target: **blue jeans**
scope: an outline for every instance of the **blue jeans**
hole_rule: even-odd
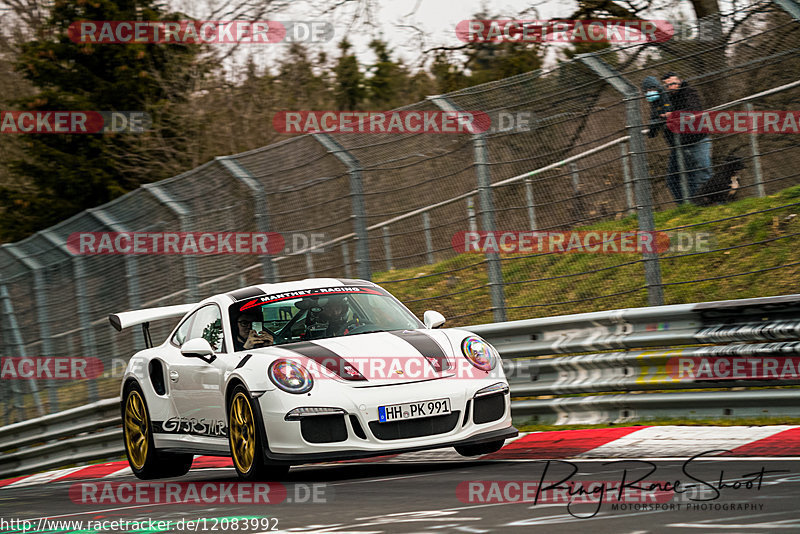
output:
[[[698,194],[702,186],[710,179],[712,174],[711,151],[711,139],[707,137],[699,141],[682,147],[685,167],[690,197]],[[673,147],[670,153],[667,168],[667,185],[676,201],[680,203],[684,200],[678,163],[678,147]]]

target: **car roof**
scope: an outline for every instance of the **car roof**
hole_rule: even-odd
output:
[[[329,287],[364,286],[375,286],[377,285],[369,281],[357,279],[317,278],[310,278],[302,280],[276,283],[268,283],[249,286],[225,294],[234,301],[238,301],[255,297],[288,291],[293,291],[307,289]]]

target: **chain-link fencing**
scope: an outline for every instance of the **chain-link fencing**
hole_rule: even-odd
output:
[[[107,313],[190,302],[251,284],[313,277],[370,278],[385,286],[420,316],[425,309],[441,310],[453,326],[613,308],[792,293],[800,277],[800,255],[793,245],[800,230],[797,160],[800,153],[797,135],[728,134],[712,136],[712,176],[725,180],[725,187],[704,196],[698,191],[680,205],[673,189],[682,190],[694,169],[686,148],[676,148],[678,164],[670,170],[672,149],[661,135],[648,138],[650,109],[640,89],[645,77],[673,71],[698,91],[706,109],[800,110],[800,24],[777,2],[757,2],[698,22],[693,36],[657,43],[617,45],[541,70],[443,95],[402,108],[407,111],[482,111],[493,119],[490,131],[461,134],[309,134],[241,154],[219,158],[189,172],[138,189],[106,205],[79,214],[21,242],[0,246],[0,341],[4,357],[83,356],[101,359],[105,373],[97,380],[1,380],[0,422],[8,423],[117,395],[124,361],[145,344],[138,332],[116,332],[108,326]],[[278,254],[75,255],[68,246],[69,236],[83,232],[234,232],[277,232],[287,238],[286,248]],[[620,232],[637,230],[669,234],[671,247],[657,252],[607,253],[483,249],[465,254],[455,236],[491,232]],[[153,324],[153,340],[164,340],[169,325]],[[292,239],[311,234],[321,235],[318,246]]]

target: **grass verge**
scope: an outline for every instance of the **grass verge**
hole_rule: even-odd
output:
[[[800,247],[796,246],[800,230],[800,186],[792,186],[766,198],[747,198],[724,205],[708,207],[685,205],[654,214],[656,229],[670,233],[673,240],[678,233],[705,233],[709,251],[701,253],[674,250],[659,255],[666,304],[709,301],[794,293],[800,281]],[[501,255],[502,270],[508,319],[518,319],[648,305],[641,254],[563,253]],[[448,317],[448,327],[493,321],[485,260],[480,254],[461,254],[431,265],[374,273],[373,279],[387,288],[420,316],[425,309],[436,309]],[[579,231],[629,231],[637,229],[636,216],[574,228]]]

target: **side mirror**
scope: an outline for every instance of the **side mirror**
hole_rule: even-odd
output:
[[[187,341],[183,344],[180,350],[182,355],[186,357],[194,357],[199,358],[209,363],[213,362],[216,358],[216,357],[212,348],[207,340],[203,338],[195,338]]]
[[[436,311],[430,310],[424,311],[423,320],[424,324],[426,328],[430,329],[434,329],[439,327],[444,324],[446,320],[444,316],[440,313]]]

